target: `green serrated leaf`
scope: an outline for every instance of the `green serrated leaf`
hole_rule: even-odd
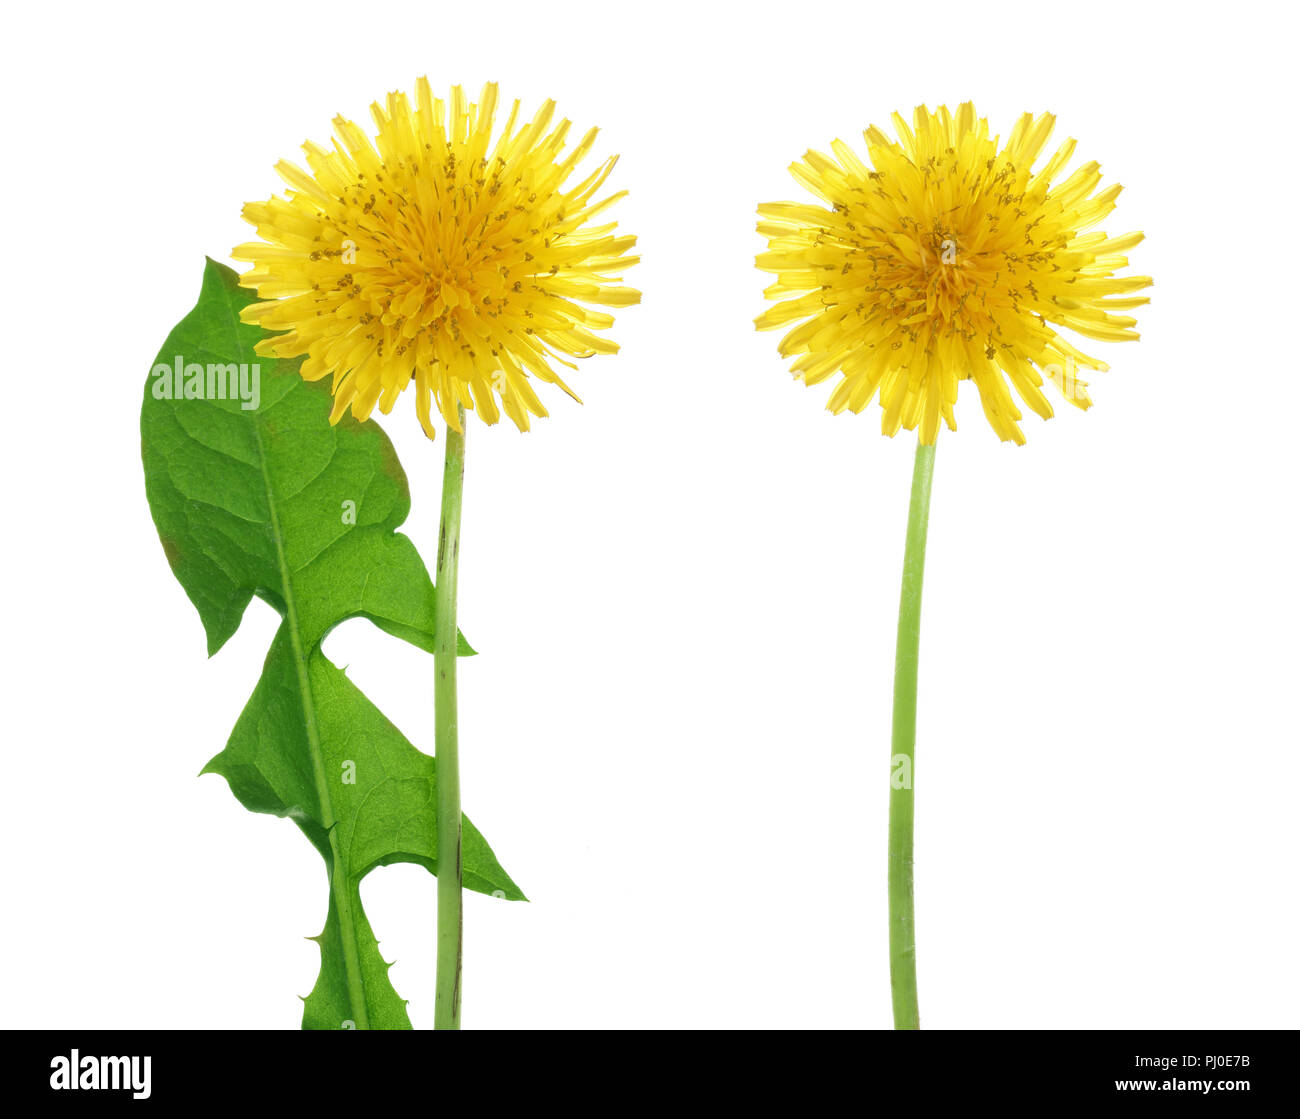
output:
[[[415,749],[324,654],[315,651],[308,661],[307,684],[318,743],[313,749],[303,717],[303,689],[289,634],[283,625],[273,642],[261,679],[224,749],[203,770],[224,776],[238,799],[250,810],[294,818],[340,879],[332,884],[329,917],[320,938],[322,969],[316,987],[306,1001],[304,1024],[307,1028],[340,1028],[344,1021],[368,1021],[369,1028],[406,1028],[405,1006],[392,987],[359,899],[359,882],[373,867],[405,860],[436,870],[435,760]],[[472,822],[463,820],[464,883],[467,888],[514,900],[524,899]],[[361,978],[355,994],[349,988],[348,954],[343,948],[354,944],[355,972]],[[358,1000],[367,1006],[364,1019],[355,1015]]]
[[[221,774],[247,809],[293,818],[325,858],[330,880],[330,906],[321,944],[322,974],[304,1006],[304,1028],[408,1028],[404,1003],[393,989],[359,898],[360,881],[373,867],[402,860],[436,868],[435,761],[414,748],[320,651],[321,640],[338,623],[358,615],[427,651],[433,650],[434,587],[411,540],[395,531],[410,510],[408,484],[391,444],[378,425],[346,419],[329,426],[329,394],[325,386],[302,382],[293,363],[255,356],[258,328],[239,323],[239,309],[256,298],[238,287],[235,272],[208,260],[198,304],[168,336],[146,387],[141,426],[147,496],[169,563],[202,618],[211,655],[233,635],[253,594],[272,604],[283,617],[256,689],[224,749],[204,770]],[[465,887],[511,899],[524,899],[476,828],[465,820],[463,856]],[[214,399],[206,371],[219,365],[227,399]],[[230,382],[230,366],[243,367],[243,381]],[[461,655],[473,653],[461,637]]]
[[[208,260],[198,304],[168,336],[154,367],[233,365],[260,368],[259,407],[251,410],[242,399],[159,399],[163,377],[150,373],[141,422],[147,496],[170,566],[202,617],[212,655],[235,633],[247,604],[255,593],[284,613],[291,598],[304,648],[318,644],[334,626],[351,617],[364,616],[388,632],[432,652],[434,587],[410,539],[394,531],[409,513],[409,488],[392,444],[377,424],[344,417],[337,426],[328,425],[329,395],[326,385],[305,382],[295,374],[299,361],[276,361],[253,354],[262,331],[239,321],[239,310],[257,297],[238,287],[234,271]],[[462,641],[462,656],[474,652]]]

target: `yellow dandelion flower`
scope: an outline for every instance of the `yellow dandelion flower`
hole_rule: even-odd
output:
[[[276,333],[256,346],[260,355],[281,358],[305,357],[300,374],[311,381],[332,375],[334,423],[348,410],[364,421],[376,406],[388,414],[405,386],[414,381],[419,422],[432,439],[432,402],[450,427],[459,431],[458,408],[473,409],[490,425],[504,412],[522,430],[547,413],[530,384],[530,374],[577,398],[552,369],[552,360],[576,369],[570,359],[617,352],[617,345],[592,332],[612,326],[613,315],[585,306],[622,307],[639,302],[640,295],[611,275],[634,263],[635,237],[615,235],[616,224],[589,224],[626,192],[592,201],[616,164],[612,156],[574,186],[565,185],[596,139],[594,127],[565,155],[569,120],[552,125],[555,103],[548,100],[528,124],[520,124],[518,100],[494,143],[492,135],[498,86],[485,85],[478,104],[468,104],[460,86],[452,87],[448,103],[432,97],[427,79],[420,78],[413,108],[404,92],[370,106],[377,130],[374,144],[355,122],[336,116],[332,151],[310,142],[303,145],[310,173],[284,160],[275,168],[289,187],[285,197],[246,205],[242,212],[262,240],[238,245],[231,255],[253,265],[240,280],[266,300],[246,307],[241,318]]]
[[[1115,237],[1088,231],[1111,212],[1121,188],[1117,184],[1094,194],[1102,177],[1097,162],[1084,164],[1056,187],[1052,183],[1072,157],[1076,141],[1068,139],[1036,174],[1032,168],[1054,128],[1054,115],[1020,116],[1004,148],[969,102],[956,110],[916,108],[912,128],[896,113],[897,142],[873,126],[865,131],[868,164],[839,139],[832,143],[833,157],[812,150],[790,168],[795,179],[827,204],[772,203],[759,206],[759,232],[769,238],[769,251],[757,256],[758,267],[777,276],[765,295],[779,302],[756,319],[759,330],[797,324],[779,343],[796,376],[811,386],[839,371],[843,376],[827,404],[832,412],[860,412],[879,393],[884,434],[919,428],[922,444],[934,444],[941,417],[952,430],[959,380],[973,380],[990,425],[1001,439],[1024,443],[1013,393],[1043,419],[1054,413],[1042,389],[1045,374],[1076,407],[1091,406],[1079,368],[1106,370],[1109,366],[1074,347],[1054,327],[1106,342],[1137,339],[1136,320],[1123,313],[1150,300],[1132,294],[1152,284],[1150,277],[1116,276],[1128,263],[1124,253],[1143,239],[1141,232]]]

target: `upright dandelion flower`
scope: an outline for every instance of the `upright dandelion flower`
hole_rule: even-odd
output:
[[[612,326],[613,316],[595,307],[620,307],[639,302],[639,292],[617,284],[617,273],[634,263],[635,236],[616,236],[616,225],[591,223],[626,192],[593,200],[617,162],[613,156],[575,183],[568,182],[597,139],[594,127],[565,155],[570,121],[553,122],[555,103],[547,100],[528,124],[521,124],[517,100],[496,140],[492,136],[498,86],[486,84],[478,104],[468,104],[460,86],[453,87],[448,102],[432,97],[428,80],[420,78],[413,107],[400,91],[370,108],[377,130],[374,142],[352,121],[336,116],[333,148],[303,144],[310,173],[284,160],[275,168],[289,187],[286,197],[245,205],[243,213],[262,240],[238,245],[231,255],[253,265],[240,279],[266,301],[248,306],[241,317],[277,334],[257,346],[263,357],[302,358],[301,375],[310,380],[332,377],[334,423],[347,409],[364,421],[377,405],[385,415],[412,382],[420,424],[432,439],[434,404],[449,428],[459,430],[461,408],[474,410],[490,425],[504,412],[522,431],[547,411],[530,383],[530,376],[574,394],[555,372],[554,363],[576,368],[569,359],[617,352],[618,346],[595,332]]]
[[[885,435],[919,428],[922,444],[934,444],[941,420],[953,430],[959,382],[973,381],[989,424],[1001,439],[1023,443],[1017,399],[1044,419],[1054,414],[1043,380],[1050,379],[1068,402],[1085,409],[1091,402],[1078,370],[1108,368],[1057,333],[1057,326],[1100,341],[1134,340],[1136,320],[1125,313],[1149,300],[1132,294],[1152,284],[1150,278],[1115,275],[1129,263],[1123,254],[1142,240],[1140,232],[1114,237],[1090,230],[1114,210],[1120,186],[1100,190],[1100,165],[1088,162],[1052,186],[1073,155],[1076,141],[1068,139],[1037,172],[1033,167],[1053,131],[1054,116],[1022,114],[1003,148],[969,101],[956,110],[916,108],[913,128],[898,114],[892,116],[900,139],[894,140],[875,127],[866,129],[867,163],[839,139],[830,145],[835,158],[812,150],[790,168],[793,177],[826,205],[785,202],[760,205],[759,232],[770,238],[769,250],[757,258],[758,267],[777,276],[765,294],[778,302],[755,320],[761,330],[795,325],[779,343],[796,376],[811,385],[842,374],[827,404],[831,412],[860,411],[878,397]]]
[[[954,431],[959,383],[973,381],[990,426],[1003,441],[1024,442],[1017,399],[1045,419],[1054,414],[1043,384],[1046,377],[1069,402],[1084,409],[1091,404],[1078,369],[1107,369],[1060,334],[1057,327],[1099,341],[1135,340],[1135,320],[1125,313],[1149,300],[1134,294],[1152,284],[1149,277],[1116,275],[1129,264],[1124,253],[1142,240],[1141,232],[1112,237],[1091,230],[1113,211],[1120,187],[1101,189],[1099,164],[1087,162],[1055,187],[1076,146],[1070,139],[1036,171],[1033,167],[1054,129],[1054,116],[1023,114],[1003,147],[968,102],[956,110],[916,108],[912,128],[896,113],[897,141],[873,126],[866,130],[867,163],[838,139],[831,146],[834,157],[810,150],[790,171],[822,204],[786,202],[760,205],[758,231],[770,240],[756,265],[777,277],[764,294],[777,302],[756,319],[758,329],[790,327],[779,346],[796,376],[811,385],[841,374],[827,405],[832,412],[860,412],[875,398],[881,403],[883,433],[919,430],[904,554],[896,653],[891,760],[888,881],[891,987],[895,1027],[918,1028],[913,887],[913,794],[921,595],[935,445],[941,421]]]
[[[488,83],[475,105],[455,86],[447,103],[433,97],[427,79],[418,80],[414,106],[402,92],[370,107],[377,131],[373,142],[357,124],[337,116],[332,148],[304,144],[309,172],[283,161],[276,168],[289,187],[287,196],[244,206],[261,240],[236,246],[232,256],[253,265],[240,279],[262,297],[240,316],[272,333],[257,345],[259,355],[301,359],[302,378],[332,378],[332,424],[348,412],[365,421],[376,407],[388,414],[407,385],[414,384],[416,413],[427,436],[435,437],[434,407],[447,427],[436,582],[435,661],[438,916],[435,1027],[460,1027],[462,844],[456,698],[456,609],[466,410],[492,425],[505,413],[521,431],[547,412],[531,380],[554,384],[573,397],[554,366],[576,367],[571,359],[614,353],[619,347],[600,334],[614,321],[602,308],[636,304],[640,293],[618,283],[637,240],[595,221],[623,192],[595,199],[617,161],[613,156],[574,183],[570,178],[596,141],[594,128],[565,154],[570,121],[553,123],[555,104],[549,100],[524,124],[516,101],[499,135],[492,137],[498,86]]]

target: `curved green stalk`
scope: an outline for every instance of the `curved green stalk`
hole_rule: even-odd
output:
[[[899,608],[894,688],[889,826],[889,863],[888,876],[891,991],[895,1029],[919,1029],[919,1015],[916,978],[915,922],[913,889],[914,777],[919,646],[922,587],[935,446],[917,445],[913,472]]]
[[[435,731],[437,811],[437,896],[438,900],[435,1029],[460,1029],[463,918],[462,913],[462,848],[456,680],[457,662],[457,600],[458,560],[465,450],[464,411],[459,411],[460,432],[447,428],[436,583],[435,646]]]

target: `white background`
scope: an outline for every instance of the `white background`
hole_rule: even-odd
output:
[[[570,379],[586,405],[546,394],[552,417],[523,437],[510,426],[470,428],[461,587],[462,628],[483,654],[461,669],[464,804],[532,903],[466,902],[465,1027],[884,1027],[889,1024],[884,877],[890,695],[897,591],[913,439],[880,437],[879,410],[834,418],[822,408],[831,388],[796,385],[753,318],[762,308],[755,204],[802,197],[787,163],[918,104],[973,100],[1004,138],[1021,110],[1046,110],[1124,192],[1107,231],[1146,230],[1132,269],[1157,278],[1138,344],[1092,346],[1113,368],[1092,378],[1094,409],[1026,420],[1027,447],[998,444],[968,384],[938,448],[923,631],[917,786],[917,895],[922,1023],[933,1027],[1294,1027],[1300,1024],[1297,952],[1297,651],[1294,34],[1284,5],[1053,4],[410,4],[15,7],[5,71],[5,536],[4,1024],[17,1027],[297,1027],[328,897],[321,860],[290,822],[248,814],[202,766],[222,745],[257,679],[276,619],[255,600],[238,635],[209,662],[198,618],[167,568],[143,498],[138,403],[155,352],[196,298],[203,261],[252,236],[239,207],[282,188],[271,166],[392,89],[495,79],[530,106],[551,95],[578,126],[602,125],[598,154],[623,153],[610,187],[632,190],[614,216],[641,239],[643,305],[618,313],[619,356],[593,359]],[[409,865],[372,873],[362,896],[417,1026],[432,1024],[434,878]],[[431,667],[427,656],[357,620],[330,636],[325,650],[416,743],[432,750]],[[419,433],[409,395],[385,423],[412,481],[411,537],[432,562],[442,453]]]

